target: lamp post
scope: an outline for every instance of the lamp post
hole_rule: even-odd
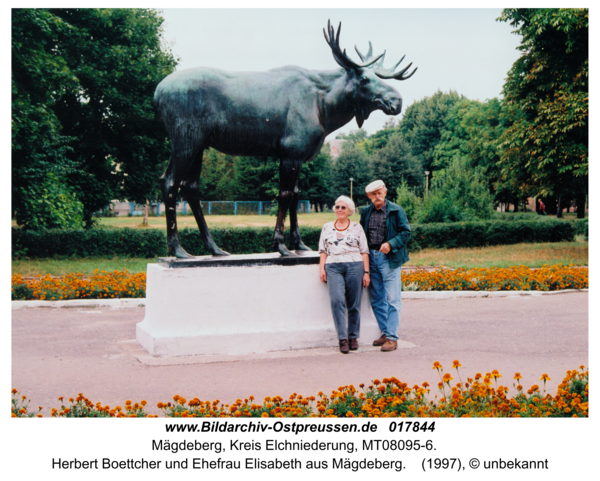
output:
[[[426,179],[426,197],[428,194],[428,177],[430,173],[430,171],[425,171]]]
[[[353,200],[353,177],[349,177],[351,178],[349,179],[351,183],[351,197],[350,195],[352,202]]]

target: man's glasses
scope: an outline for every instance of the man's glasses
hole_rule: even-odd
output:
[[[345,210],[346,210],[347,207],[342,205],[343,206],[335,205],[334,208],[334,210],[340,210],[338,209]]]

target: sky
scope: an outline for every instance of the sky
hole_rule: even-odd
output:
[[[390,68],[406,54],[397,71],[412,62],[418,69],[414,76],[405,81],[385,80],[398,90],[403,98],[403,114],[408,106],[440,90],[446,92],[454,90],[470,99],[482,101],[500,96],[507,73],[520,54],[517,48],[521,38],[508,23],[495,21],[501,14],[501,8],[477,9],[204,9],[163,9],[165,39],[179,61],[178,70],[202,66],[234,71],[262,71],[286,65],[295,65],[314,70],[335,70],[339,68],[322,34],[328,20],[335,26],[342,22],[340,44],[355,62],[361,61],[354,49],[355,44],[364,55],[371,40],[376,55],[386,50],[385,67]],[[362,126],[370,135],[381,129],[389,118],[382,111],[374,111]],[[354,120],[329,136],[358,129]]]

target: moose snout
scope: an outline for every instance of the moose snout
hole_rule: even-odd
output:
[[[389,115],[397,115],[401,112],[402,106],[402,98],[398,95],[387,95],[383,98],[381,103],[384,111]]]

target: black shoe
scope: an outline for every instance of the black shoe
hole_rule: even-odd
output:
[[[343,340],[339,340],[339,348],[341,353],[345,354],[349,353],[349,347],[348,340],[344,339]]]
[[[358,348],[358,342],[356,338],[350,338],[349,341],[349,349],[353,351],[357,350]]]

